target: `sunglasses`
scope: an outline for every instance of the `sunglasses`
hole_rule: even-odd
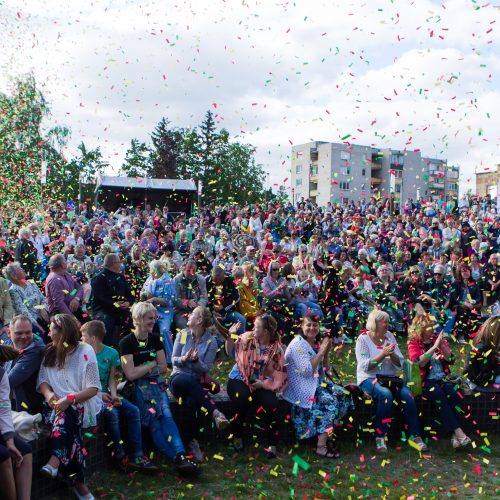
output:
[[[419,271],[413,271],[409,274],[413,275],[417,275],[420,274]]]
[[[444,273],[439,273],[435,272],[434,275],[437,276],[442,276],[443,274]]]

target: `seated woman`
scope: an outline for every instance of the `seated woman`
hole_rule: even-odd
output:
[[[489,393],[496,393],[500,392],[500,316],[493,316],[487,319],[476,336],[473,341],[473,345],[464,373],[472,384],[475,391]]]
[[[84,473],[85,453],[83,446],[82,429],[96,425],[96,417],[100,409],[101,401],[97,395],[101,388],[96,357],[91,346],[79,342],[80,334],[78,322],[74,317],[68,314],[56,314],[52,319],[49,332],[52,342],[48,345],[39,371],[37,387],[52,411],[50,418],[52,425],[50,437],[51,455],[47,464],[41,468],[41,473],[51,478],[57,478],[61,465],[64,469],[63,474],[74,482],[73,492],[80,499],[90,500],[94,498],[85,483]]]
[[[293,294],[291,305],[295,306],[294,315],[296,319],[300,319],[304,317],[306,313],[311,312],[316,316],[323,317],[323,313],[320,306],[318,305],[317,301],[313,301],[310,296],[313,291],[313,284],[312,286],[313,279],[305,269],[302,269],[297,272],[297,279],[294,283]]]
[[[255,320],[253,331],[244,333],[234,341],[240,325],[239,323],[233,324],[229,330],[230,335],[226,343],[226,350],[229,355],[234,355],[236,362],[229,375],[227,386],[227,392],[236,409],[236,413],[232,422],[231,430],[234,437],[234,447],[238,450],[243,449],[243,427],[251,406],[256,412],[259,408],[257,416],[266,432],[266,445],[265,452],[269,458],[274,458],[276,454],[277,435],[276,430],[277,410],[279,403],[277,394],[283,391],[287,384],[287,369],[285,365],[284,352],[277,330],[277,321],[269,314],[264,314]]]
[[[31,496],[32,468],[32,454],[30,445],[15,435],[11,412],[10,391],[9,379],[3,368],[0,367],[0,482],[2,489],[2,497],[6,500],[29,500]],[[13,347],[0,345],[0,364],[17,358],[18,352]]]
[[[237,306],[238,310],[246,319],[248,324],[252,324],[256,317],[259,309],[260,290],[257,278],[255,274],[255,268],[253,263],[248,262],[243,264],[240,268],[237,268],[233,274],[235,281],[239,280],[237,285],[240,296],[240,300]]]
[[[3,272],[5,276],[11,283],[9,291],[14,309],[16,314],[23,314],[29,318],[35,332],[44,335],[48,332],[49,316],[47,310],[47,300],[38,287],[33,281],[27,279],[26,273],[18,262],[14,262],[9,264],[4,268]]]
[[[405,314],[408,318],[407,322],[410,323],[415,314],[423,314],[430,308],[433,302],[431,298],[425,289],[425,280],[419,267],[415,265],[410,267],[410,268],[401,284],[398,288],[398,294],[397,299],[409,309],[405,311]]]
[[[397,400],[402,406],[408,429],[407,434],[415,447],[420,451],[426,451],[427,447],[420,435],[421,434],[417,408],[411,390],[403,384],[399,377],[402,367],[403,357],[393,334],[387,331],[390,316],[377,308],[369,313],[366,325],[366,332],[359,336],[356,343],[357,375],[357,385],[376,400],[377,404],[376,417],[376,443],[377,451],[383,453],[387,452],[386,438],[388,431],[388,424],[392,419],[393,401]]]
[[[140,301],[132,306],[131,311],[135,330],[120,341],[120,354],[122,358],[122,367],[127,380],[133,383],[129,400],[140,409],[142,426],[149,428],[154,444],[169,460],[173,461],[179,472],[188,473],[198,472],[198,468],[185,457],[185,450],[179,432],[172,415],[167,394],[167,387],[163,378],[167,371],[165,352],[159,336],[152,334],[157,312],[154,305]]]
[[[181,403],[186,407],[185,415],[186,423],[186,439],[188,443],[188,450],[196,462],[203,462],[203,456],[197,440],[200,428],[204,426],[200,421],[200,409],[203,408],[203,413],[208,413],[213,419],[218,429],[224,429],[229,426],[229,422],[226,418],[217,408],[210,395],[210,389],[206,390],[202,384],[203,380],[209,383],[208,374],[214,362],[217,350],[217,339],[213,336],[211,328],[213,320],[209,309],[203,306],[198,306],[189,315],[186,329],[180,331],[177,335],[174,345],[172,356],[173,369],[169,383],[170,390],[175,397],[180,399]]]
[[[317,445],[316,452],[319,456],[329,458],[339,458],[339,454],[336,448],[334,428],[353,405],[349,393],[339,386],[325,380],[324,374],[329,370],[329,355],[333,340],[329,337],[325,337],[319,345],[317,339],[320,329],[319,317],[313,313],[309,312],[303,317],[300,334],[293,339],[287,348],[285,354],[288,373],[288,384],[283,394],[283,398],[292,404],[292,418],[298,440],[305,439],[317,436]]]
[[[454,361],[454,357],[446,341],[443,337],[444,332],[437,334],[435,330],[435,319],[429,314],[415,316],[409,329],[408,355],[411,362],[419,363],[422,381],[423,397],[432,400],[437,406],[441,422],[450,436],[454,450],[471,445],[471,440],[463,431],[460,426],[460,417],[457,411],[461,405],[461,398],[457,393],[455,384],[446,381],[445,376],[450,373],[449,367]]]
[[[174,307],[176,296],[176,292],[175,283],[167,271],[166,265],[161,260],[153,260],[149,265],[151,274],[146,281],[143,288],[143,292],[145,295],[145,301],[155,306],[158,314],[158,323],[160,334],[160,338],[162,339],[166,355],[167,364],[171,364],[171,359],[173,344],[171,329],[171,325],[174,317]]]

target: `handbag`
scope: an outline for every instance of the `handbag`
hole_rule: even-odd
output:
[[[403,381],[404,380],[400,378],[401,377],[378,374],[377,373],[376,378],[379,384],[384,387],[391,389],[402,389],[403,387]]]
[[[465,396],[469,396],[473,394],[473,390],[466,379],[456,374],[451,373],[442,378],[443,382],[447,382],[452,384],[456,386],[456,389],[460,390],[461,393]]]
[[[421,396],[422,394],[422,380],[421,376],[420,367],[418,363],[412,362],[409,360],[405,359],[403,366],[403,378],[404,384],[408,386],[412,390],[414,397]]]
[[[209,376],[208,373],[203,373],[200,377],[200,382],[203,388],[212,394],[218,394],[220,391],[220,384]]]

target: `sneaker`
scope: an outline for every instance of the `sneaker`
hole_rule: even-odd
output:
[[[229,428],[230,423],[227,419],[223,413],[218,410],[215,410],[213,414],[213,418],[215,422],[216,428],[219,430],[223,430],[227,429],[228,426]]]
[[[159,468],[150,460],[146,457],[144,456],[142,457],[138,457],[134,459],[130,460],[129,464],[128,462],[128,467],[132,469],[141,470],[145,470],[153,472],[158,470]]]
[[[52,478],[56,478],[58,474],[58,468],[56,468],[47,463],[47,464],[42,467],[41,466],[40,473],[47,477]]]
[[[188,450],[191,456],[193,461],[198,463],[202,463],[204,459],[204,457],[198,442],[196,439],[192,439],[188,444]]]
[[[180,473],[187,474],[195,474],[199,473],[199,469],[194,463],[187,459],[187,458],[183,453],[179,453],[175,458],[174,463],[175,467]]]
[[[385,438],[381,437],[380,438],[376,438],[376,451],[379,453],[387,453],[388,449],[385,442]]]
[[[416,437],[413,439],[408,441],[410,441],[412,445],[412,446],[416,448],[419,452],[423,452],[428,451],[428,447],[426,443],[423,441],[421,437]]]

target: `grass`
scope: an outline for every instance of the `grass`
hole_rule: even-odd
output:
[[[500,445],[492,445],[490,454],[476,448],[469,453],[452,451],[448,441],[434,443],[429,453],[421,456],[406,443],[395,442],[387,455],[381,456],[375,455],[373,443],[348,444],[342,445],[342,459],[334,461],[318,458],[308,446],[285,448],[277,459],[270,461],[256,448],[237,454],[220,445],[209,450],[201,477],[189,480],[181,478],[167,465],[155,477],[137,473],[128,475],[115,471],[95,474],[90,481],[93,492],[101,498],[117,499],[180,498],[190,499],[201,498],[239,499],[290,498],[302,499],[321,498],[443,498],[447,497],[464,498],[498,498],[500,494],[500,482],[497,468]],[[295,466],[295,456],[300,457],[298,461],[306,465],[307,469]]]

